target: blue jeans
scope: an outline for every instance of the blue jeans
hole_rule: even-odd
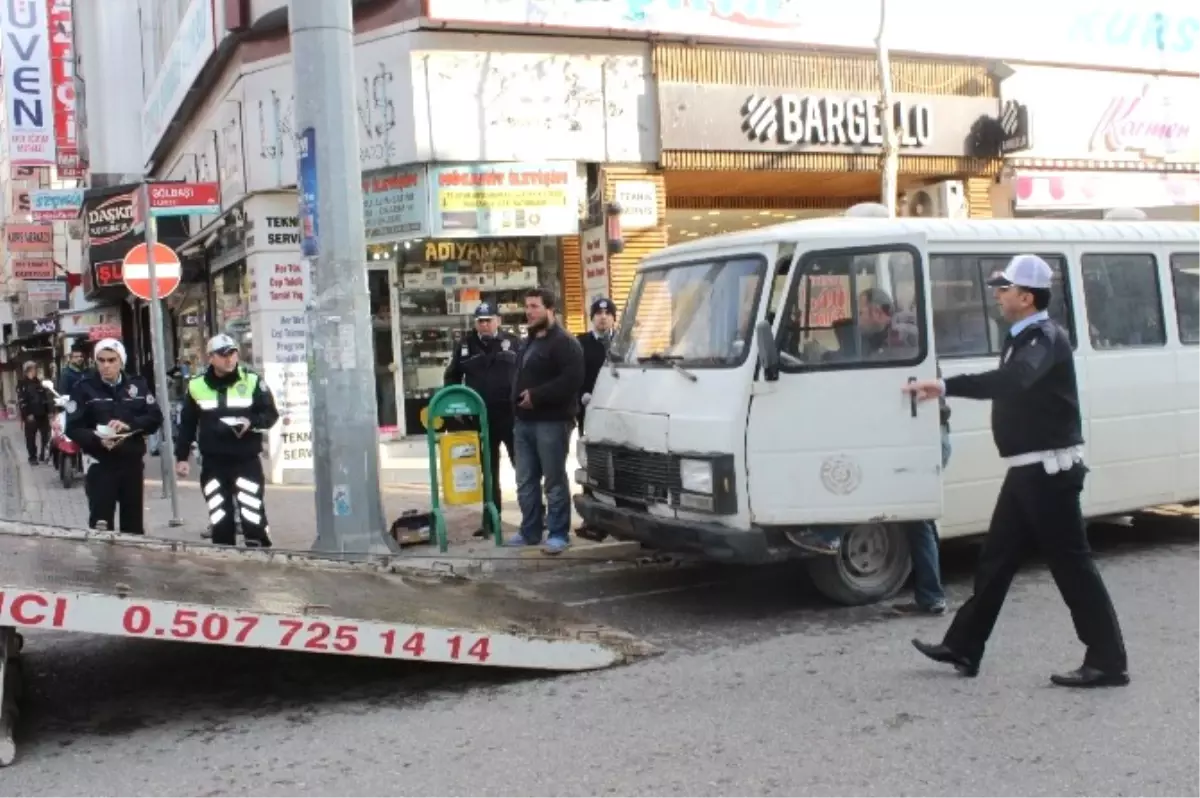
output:
[[[534,545],[541,542],[543,527],[548,530],[548,537],[569,540],[571,513],[567,461],[573,422],[540,421],[532,422],[518,419],[515,423],[514,436],[518,501],[522,516],[520,532],[527,543]],[[543,480],[546,500],[543,505]]]
[[[927,609],[946,602],[940,576],[939,543],[936,525],[930,521],[910,523],[906,528],[910,550],[914,583],[914,599],[917,605]],[[948,462],[951,452],[948,427],[943,426],[941,432],[942,464],[944,470]]]

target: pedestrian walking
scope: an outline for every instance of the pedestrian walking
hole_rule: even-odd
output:
[[[973,595],[958,612],[940,644],[912,640],[919,652],[938,662],[952,664],[967,676],[976,676],[988,640],[1026,548],[1033,543],[1044,553],[1056,585],[1071,613],[1077,636],[1086,648],[1083,664],[1075,670],[1051,676],[1053,684],[1074,687],[1114,686],[1128,684],[1127,659],[1118,619],[1089,547],[1079,499],[1088,470],[1083,461],[1083,438],[1074,360],[1068,333],[1050,319],[1047,309],[1051,298],[1052,270],[1040,257],[1020,254],[989,282],[1002,315],[1011,325],[1003,345],[998,369],[983,373],[912,383],[902,389],[925,400],[944,396],[991,400],[993,442],[1008,466],[977,568]]]
[[[578,413],[578,399],[584,376],[583,352],[578,341],[557,323],[554,294],[544,289],[531,289],[524,298],[528,332],[518,357],[518,370],[514,386],[516,463],[519,503],[522,515],[520,532],[508,541],[513,546],[539,545],[544,529],[547,533],[543,551],[548,554],[560,554],[569,547],[571,510],[567,463],[571,436]]]
[[[29,464],[34,465],[47,461],[50,435],[50,420],[53,407],[53,400],[50,393],[39,378],[37,364],[31,360],[23,364],[22,377],[17,386],[18,405],[23,427]]]
[[[87,359],[86,344],[77,343],[72,346],[68,361],[60,374],[57,391],[61,396],[69,397],[74,388],[87,373],[86,363]]]
[[[204,372],[189,381],[181,415],[180,432],[176,445],[176,474],[186,478],[190,470],[188,462],[193,442],[197,442],[202,460],[199,482],[208,511],[213,543],[219,545],[237,545],[237,517],[240,516],[243,538],[248,547],[270,548],[271,544],[264,494],[265,473],[262,466],[263,434],[277,423],[279,416],[273,397],[264,380],[238,362],[238,345],[229,335],[217,334],[208,343],[209,366]]]
[[[591,399],[593,391],[601,370],[606,363],[616,321],[616,311],[614,303],[608,298],[601,297],[593,301],[590,308],[591,330],[577,336],[583,353],[584,363],[584,379],[580,390],[578,422],[579,437],[582,438],[584,432],[586,409]],[[589,540],[602,541],[608,534],[591,528],[584,521],[576,530],[577,535]],[[577,445],[584,445],[581,440]]]
[[[513,396],[520,340],[512,334],[499,329],[499,316],[493,304],[481,302],[474,311],[475,328],[461,339],[444,374],[444,385],[464,384],[479,394],[485,404],[488,422],[489,453],[492,472],[492,499],[498,513],[502,513],[503,502],[499,476],[500,448],[503,443],[515,471],[514,415]],[[486,517],[474,535],[481,538],[488,535]],[[471,428],[479,430],[479,419],[471,419]]]
[[[85,485],[89,508],[89,528],[113,530],[115,513],[119,504],[119,532],[144,535],[144,456],[146,452],[146,437],[158,431],[163,421],[162,409],[144,378],[124,373],[127,357],[124,345],[116,339],[103,339],[94,348],[95,370],[86,374],[76,385],[66,406],[67,416],[64,434],[79,444],[84,454],[96,461],[87,467]]]

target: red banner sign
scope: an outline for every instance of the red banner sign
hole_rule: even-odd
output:
[[[45,0],[47,5],[47,21],[49,38],[56,149],[56,160],[60,177],[77,177],[80,169],[77,139],[72,7],[71,0]]]
[[[6,228],[7,247],[10,252],[51,252],[53,248],[53,225],[21,224],[9,224]]]

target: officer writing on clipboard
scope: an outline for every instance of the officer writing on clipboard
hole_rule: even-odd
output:
[[[1077,670],[1051,676],[1053,684],[1072,687],[1120,686],[1129,683],[1126,653],[1118,620],[1109,595],[1091,556],[1079,499],[1087,470],[1083,462],[1083,438],[1073,354],[1068,333],[1050,319],[1047,309],[1051,297],[1052,269],[1039,256],[1019,255],[989,281],[1000,309],[1011,326],[1002,348],[1000,367],[989,372],[913,383],[903,389],[925,400],[944,396],[991,400],[993,441],[1008,466],[978,563],[973,595],[960,609],[940,644],[913,641],[914,646],[931,660],[951,664],[967,676],[976,675],[989,637],[1026,548],[1034,545],[1042,551],[1058,588],[1071,613],[1077,636],[1086,648],[1083,664]]]

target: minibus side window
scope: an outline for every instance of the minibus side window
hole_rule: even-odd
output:
[[[1170,262],[1180,339],[1182,343],[1194,345],[1200,343],[1200,256],[1196,253],[1171,253]]]
[[[783,370],[911,365],[922,362],[926,356],[928,336],[924,323],[923,291],[921,287],[919,253],[913,249],[897,245],[892,247],[859,248],[806,253],[801,259],[778,328],[779,349],[802,361],[804,366],[782,365]]]
[[[976,357],[998,355],[1010,325],[1000,316],[991,291],[985,282],[993,272],[1002,271],[1012,259],[1013,254],[938,254],[930,256],[930,273],[934,331],[933,338],[938,357]],[[1068,295],[1066,260],[1062,255],[1037,253],[1052,268],[1053,276],[1049,316],[1070,332],[1072,347],[1077,343]]]
[[[1094,349],[1103,350],[1145,346],[1161,346],[1166,344],[1165,322],[1156,258],[1149,254],[1102,254],[1091,253],[1082,255],[1081,266],[1090,340]]]

